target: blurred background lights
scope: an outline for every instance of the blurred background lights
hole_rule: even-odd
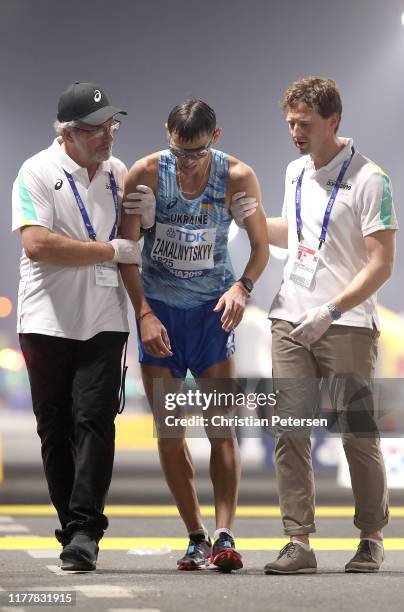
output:
[[[13,306],[11,301],[8,297],[0,296],[0,318],[4,318],[10,315],[12,311]]]
[[[404,11],[401,15],[401,23],[404,28]]]
[[[24,365],[24,361],[23,357],[21,353],[9,348],[5,348],[0,350],[0,368],[4,369],[9,371],[16,372],[22,369]]]

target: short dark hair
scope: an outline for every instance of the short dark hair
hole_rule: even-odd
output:
[[[286,111],[288,107],[292,108],[300,102],[305,103],[308,107],[313,108],[325,119],[337,112],[341,118],[342,112],[342,101],[336,83],[333,79],[327,79],[314,76],[310,76],[296,81],[287,88],[284,94],[281,104],[283,110]]]
[[[168,117],[167,126],[170,133],[176,132],[182,141],[190,141],[202,134],[212,134],[216,128],[216,116],[214,111],[205,101],[193,98],[176,105],[171,111]]]

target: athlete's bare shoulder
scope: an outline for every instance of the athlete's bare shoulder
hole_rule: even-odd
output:
[[[242,161],[234,157],[235,156],[228,155],[229,163],[229,178],[232,180],[241,180],[255,174],[252,168]]]
[[[228,190],[228,199],[235,193],[243,191],[250,194],[254,193],[255,196],[260,198],[260,191],[258,181],[254,171],[249,165],[234,157],[229,155]]]
[[[140,184],[149,186],[155,193],[157,189],[158,177],[158,167],[160,156],[160,152],[156,152],[136,160],[130,169],[125,184],[125,193],[129,193],[136,190],[136,186]]]

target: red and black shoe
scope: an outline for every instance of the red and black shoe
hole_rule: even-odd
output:
[[[183,557],[177,561],[177,570],[189,571],[202,569],[206,569],[210,563],[211,549],[212,547],[210,538],[206,538],[204,534],[190,534],[188,549]]]
[[[218,539],[214,543],[212,548],[211,559],[212,564],[218,568],[221,572],[228,573],[234,570],[242,569],[243,565],[241,556],[235,549],[235,543],[233,538],[225,532],[220,532]]]

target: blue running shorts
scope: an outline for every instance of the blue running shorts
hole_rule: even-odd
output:
[[[224,311],[212,312],[219,298],[204,303],[198,307],[184,309],[170,306],[161,301],[147,298],[148,302],[156,315],[166,328],[170,341],[173,354],[172,357],[156,358],[146,353],[140,338],[139,325],[137,321],[139,362],[145,365],[153,365],[169,368],[174,376],[178,378],[185,378],[188,368],[196,379],[208,368],[230,357],[235,352],[234,329],[226,333],[222,328],[221,317]]]

